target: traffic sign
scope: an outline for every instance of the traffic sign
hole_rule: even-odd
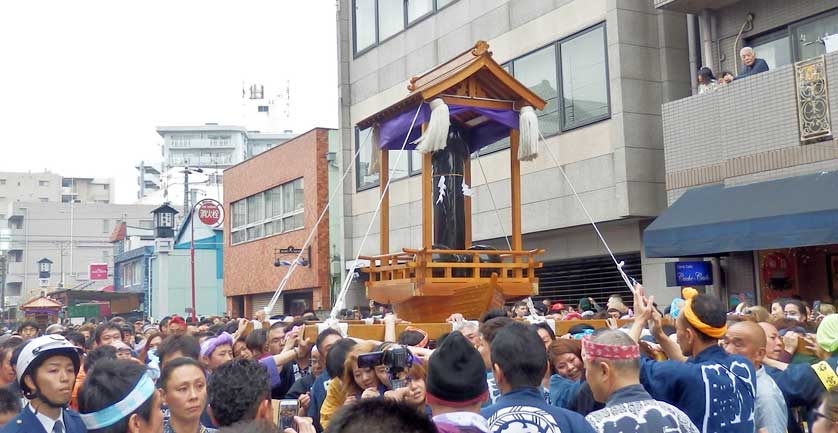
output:
[[[222,205],[218,201],[210,199],[206,199],[199,202],[198,213],[198,218],[203,224],[215,227],[220,226],[223,222],[224,214]]]

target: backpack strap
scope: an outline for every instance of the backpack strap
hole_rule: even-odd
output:
[[[822,383],[827,391],[834,387],[838,386],[838,375],[831,367],[826,361],[821,361],[811,366]]]

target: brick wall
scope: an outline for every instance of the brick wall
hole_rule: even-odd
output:
[[[292,246],[301,248],[328,199],[328,168],[325,156],[328,151],[328,130],[317,128],[308,132],[224,171],[225,191],[224,198],[226,210],[231,211],[231,203],[301,177],[304,177],[304,228],[286,233],[234,245],[230,241],[231,218],[226,218],[224,248],[224,296],[248,295],[273,292],[287,271],[286,267],[274,267],[274,249]],[[310,267],[297,267],[285,291],[313,289],[313,307],[317,309],[330,306],[329,291],[329,237],[328,213],[321,223],[313,240]],[[245,297],[245,311],[249,311],[249,298]]]
[[[668,202],[671,204],[686,188],[722,182],[728,185],[738,185],[816,172],[838,169],[838,139],[801,145],[799,136],[793,64],[772,71],[737,81],[714,92],[683,99],[663,105],[663,128]],[[830,94],[830,104],[833,129],[838,129],[838,52],[827,56],[828,81],[833,84]]]

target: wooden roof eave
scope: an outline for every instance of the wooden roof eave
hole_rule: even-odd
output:
[[[485,68],[501,85],[516,95],[513,101],[488,98],[484,100],[472,98],[468,105],[490,108],[509,108],[498,104],[511,103],[512,109],[518,109],[525,104],[542,111],[547,103],[528,88],[519,82],[491,58],[491,54],[488,50],[488,43],[480,50],[480,54],[466,64],[462,63],[457,65],[448,77],[440,79],[446,72],[416,87],[412,87],[423,78],[465,55],[469,51],[473,52],[482,46],[480,41],[474,48],[470,49],[459,56],[419,77],[411,80],[411,86],[414,90],[404,98],[374,114],[363,119],[356,124],[358,128],[365,129],[392,117],[412,107],[415,109],[418,105],[437,97],[452,97],[464,100],[462,96],[450,95],[444,95],[443,92],[476,75],[480,70]]]

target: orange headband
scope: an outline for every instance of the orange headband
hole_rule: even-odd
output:
[[[693,312],[691,304],[694,296],[696,296],[697,292],[685,294],[689,297],[686,300],[682,313],[689,323],[692,326],[700,332],[710,337],[718,339],[723,337],[726,333],[727,329],[727,325],[717,328],[709,325],[705,323]]]

